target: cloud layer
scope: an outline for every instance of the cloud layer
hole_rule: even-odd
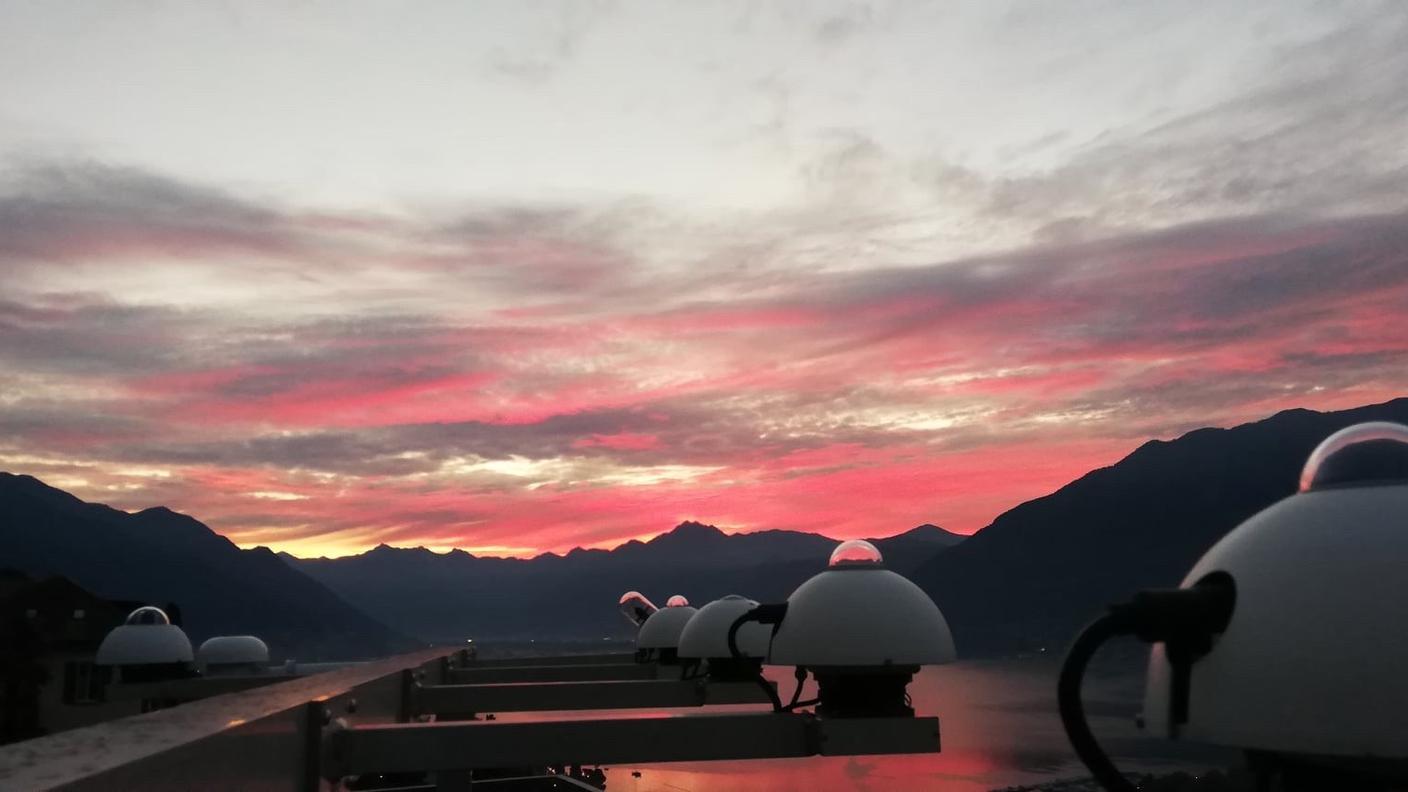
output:
[[[1339,408],[1408,392],[1408,126],[1406,15],[1390,6],[1280,43],[1219,94],[1194,103],[1146,85],[1124,102],[1149,112],[1036,127],[988,164],[943,145],[899,144],[884,125],[805,127],[820,87],[782,68],[749,83],[768,120],[711,146],[768,152],[770,201],[757,200],[738,172],[738,205],[699,207],[656,194],[625,191],[524,200],[505,196],[406,201],[386,209],[313,206],[287,195],[93,155],[14,154],[0,180],[0,465],[121,507],[167,504],[199,516],[236,541],[310,554],[355,552],[381,541],[514,554],[616,544],[694,517],[732,529],[797,528],[845,537],[892,533],[925,521],[975,531],[1002,510],[1123,455],[1147,438],[1249,419],[1292,406]],[[829,87],[866,97],[898,78],[869,57],[906,26],[899,7],[826,13],[801,25],[803,43],[858,67],[869,83]],[[585,67],[600,28],[571,16],[540,49],[487,57],[488,71],[520,92],[545,91]],[[1086,59],[1030,63],[1014,53],[1011,68],[1043,86],[1046,73],[1082,75],[1123,51],[1119,42],[1090,38]],[[1046,23],[1013,12],[997,37],[1012,47]]]
[[[38,172],[0,206],[7,219],[6,262],[25,288],[0,303],[0,359],[6,372],[0,421],[4,464],[121,505],[168,502],[201,515],[236,540],[311,552],[347,552],[381,541],[517,553],[616,542],[698,516],[738,529],[791,526],[849,536],[894,531],[925,520],[973,531],[1002,508],[1120,455],[1142,439],[1300,405],[1341,406],[1399,395],[1408,383],[1408,215],[1329,217],[1263,214],[922,265],[813,273],[760,272],[713,284],[706,273],[662,270],[644,278],[640,263],[573,213],[495,210],[443,224],[292,214],[131,172],[72,164]],[[182,303],[122,298],[122,288],[105,293],[44,290],[73,267],[138,294],[179,266],[216,298]],[[220,295],[223,284],[268,277],[271,284],[235,301]],[[346,279],[334,295],[298,296],[299,283]]]

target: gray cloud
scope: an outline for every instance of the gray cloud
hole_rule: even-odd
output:
[[[629,203],[592,209],[579,206],[473,205],[450,212],[450,219],[422,218],[414,221],[383,215],[306,212],[134,168],[110,166],[94,160],[19,162],[0,174],[0,266],[42,284],[46,267],[65,264],[136,273],[152,261],[171,262],[187,271],[210,270],[219,278],[236,269],[252,277],[273,276],[333,291],[363,275],[371,282],[391,272],[417,271],[446,288],[462,288],[472,283],[487,294],[539,298],[556,292],[578,292],[616,283],[629,276],[636,262],[619,248],[615,235],[636,209]],[[376,300],[379,293],[364,286],[363,299]]]
[[[283,214],[214,189],[201,187],[130,168],[113,167],[91,161],[24,165],[13,168],[0,185],[0,259],[62,261],[81,256],[207,253],[218,250],[245,251],[267,255],[285,255],[304,251],[304,234]]]
[[[1112,228],[1271,212],[1336,214],[1403,209],[1408,198],[1401,187],[1408,173],[1408,98],[1400,88],[1408,79],[1408,51],[1400,45],[1408,31],[1408,16],[1390,13],[1366,19],[1322,38],[1277,52],[1275,69],[1263,85],[1203,111],[1169,120],[1147,130],[1115,130],[1087,144],[1073,159],[1047,173],[992,181],[975,189],[985,213],[1000,218],[1026,218],[1042,226],[1067,218],[1083,218]],[[940,176],[938,183],[950,187],[951,181]]]
[[[0,299],[0,364],[11,370],[97,375],[155,373],[181,366],[184,357],[172,343],[173,339],[205,330],[197,320],[174,308],[122,304],[94,295],[57,295],[32,304]]]
[[[823,135],[798,172],[811,191],[808,204],[769,216],[783,235],[824,245],[831,256],[805,256],[792,245],[787,250],[800,262],[834,264],[859,257],[912,260],[915,251],[946,245],[991,250],[996,239],[1062,243],[1208,220],[1268,215],[1335,216],[1397,212],[1408,208],[1408,146],[1408,96],[1400,87],[1408,82],[1408,15],[1390,3],[1375,13],[1356,14],[1330,34],[1282,48],[1240,76],[1238,92],[1202,109],[1107,128],[1083,141],[1066,132],[1046,133],[1003,152],[1024,165],[985,170],[939,148],[920,156],[888,148],[865,128],[833,130]]]
[[[955,350],[924,365],[923,370],[960,372],[1018,366],[1114,366],[1134,351],[1177,363],[1118,372],[1073,393],[1013,393],[996,408],[1011,434],[1023,432],[1026,415],[1063,411],[1124,417],[1108,422],[1126,433],[1154,414],[1185,415],[1215,405],[1252,402],[1314,387],[1346,388],[1379,376],[1405,360],[1403,312],[1408,306],[1408,217],[1395,215],[1301,222],[1289,217],[1247,218],[941,264],[812,278],[776,296],[723,304],[700,302],[679,308],[681,321],[698,311],[803,309],[829,317],[825,322],[771,332],[765,357],[776,356],[790,366],[824,364],[821,377],[760,370],[755,378],[635,401],[630,408],[565,410],[540,421],[509,423],[468,421],[315,431],[186,436],[175,426],[154,430],[169,407],[124,403],[125,414],[102,415],[102,403],[86,405],[87,420],[74,421],[73,409],[16,405],[4,411],[0,429],[35,446],[67,425],[70,448],[125,462],[309,469],[354,475],[399,476],[430,472],[454,458],[603,458],[638,464],[729,464],[837,444],[876,448],[919,443],[966,444],[970,426],[922,431],[858,422],[849,416],[877,410],[893,413],[942,407],[959,396],[909,394],[877,382],[894,347],[908,364],[927,347]],[[165,393],[180,402],[241,403],[321,381],[344,382],[351,389],[393,387],[481,366],[494,371],[496,346],[512,331],[459,327],[425,317],[346,318],[268,328],[215,325],[204,330],[239,376]],[[10,304],[8,314],[47,319],[52,335],[0,333],[0,353],[8,366],[75,374],[180,371],[211,354],[187,345],[193,332],[184,315],[81,304],[69,312]],[[123,338],[123,321],[162,342],[101,368],[102,338]],[[1199,356],[1226,351],[1258,355],[1257,364],[1208,376]],[[584,441],[620,434],[656,435],[659,444],[643,448],[614,448]],[[1393,300],[1351,333],[1341,311],[1377,300]],[[1339,352],[1300,348],[1288,332],[1340,344]],[[515,374],[520,388],[556,376],[528,369]],[[729,343],[707,329],[686,331],[709,343]],[[270,347],[267,336],[291,339]]]

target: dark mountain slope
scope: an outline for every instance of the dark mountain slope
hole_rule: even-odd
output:
[[[428,640],[451,640],[467,636],[499,638],[589,638],[629,636],[628,624],[615,612],[614,603],[623,591],[637,588],[662,606],[670,594],[683,593],[696,605],[733,592],[764,600],[780,600],[823,566],[837,541],[811,533],[776,531],[729,535],[710,525],[687,522],[647,542],[630,541],[612,550],[575,550],[564,556],[547,554],[531,559],[477,558],[461,551],[439,554],[421,548],[399,549],[382,546],[361,555],[334,559],[285,559],[373,615]],[[891,566],[905,572],[964,538],[928,524],[894,537],[876,541]]]
[[[14,567],[32,575],[61,574],[103,598],[138,600],[160,605],[173,601],[180,605],[186,628],[194,643],[216,634],[250,633],[263,636],[277,655],[305,659],[380,656],[413,643],[348,605],[323,585],[289,567],[268,549],[242,550],[195,519],[160,507],[132,514],[84,501],[30,477],[0,473],[0,566]]]
[[[1016,506],[963,544],[923,565],[914,576],[946,613],[963,654],[1059,647],[1107,605],[1141,588],[1176,585],[1195,561],[1217,540],[1250,515],[1295,491],[1302,465],[1315,446],[1333,431],[1361,421],[1386,420],[1408,423],[1408,398],[1329,414],[1296,409],[1231,429],[1199,429],[1172,441],[1150,441],[1113,466],[1095,470],[1050,495]]]

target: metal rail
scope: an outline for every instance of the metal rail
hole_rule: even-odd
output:
[[[940,747],[936,718],[820,718],[805,712],[704,715],[527,722],[475,721],[412,723],[417,719],[454,710],[473,711],[698,706],[704,704],[751,703],[765,697],[757,684],[618,678],[623,671],[652,678],[662,667],[597,663],[468,669],[455,667],[455,650],[429,649],[392,658],[206,698],[159,711],[0,747],[0,790],[82,792],[172,792],[199,789],[237,789],[252,792],[331,792],[345,776],[408,772],[433,781],[437,790],[468,789],[476,770],[680,761],[934,752]],[[536,684],[453,685],[460,677],[504,673],[576,677],[573,681]]]
[[[471,657],[464,658],[459,665],[464,668],[498,668],[532,666],[604,665],[613,664],[634,664],[636,660],[635,653],[610,653],[544,656],[534,656],[482,659]]]
[[[0,789],[30,792],[59,789],[69,792],[118,792],[128,790],[185,792],[194,789],[236,789],[256,791],[307,792],[319,789],[321,730],[335,716],[351,716],[361,723],[406,721],[409,717],[409,692],[417,681],[442,682],[440,659],[451,652],[446,649],[428,649],[392,658],[205,699],[162,710],[0,747]]]
[[[784,758],[823,755],[934,753],[940,746],[937,717],[822,719],[808,713],[766,713],[511,723],[489,721],[403,725],[347,726],[334,724],[325,741],[324,766],[330,779],[369,773],[422,772],[451,774],[490,768]]]
[[[105,693],[107,700],[136,700],[147,699],[193,701],[234,692],[238,692],[290,681],[301,677],[283,674],[212,677],[199,677],[152,682],[122,683],[110,686]]]
[[[659,680],[580,682],[560,682],[535,684],[419,685],[414,692],[412,707],[416,713],[463,719],[477,713],[618,709],[698,707],[709,705],[755,704],[772,701],[757,682],[709,682],[702,680]]]
[[[451,668],[448,672],[448,682],[455,684],[480,684],[617,681],[646,680],[679,676],[679,669],[674,667],[664,667],[651,663],[609,663],[603,664],[569,665],[543,665],[481,668],[477,667]]]

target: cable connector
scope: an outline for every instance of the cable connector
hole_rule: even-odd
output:
[[[1163,643],[1171,672],[1168,725],[1171,734],[1176,735],[1180,727],[1188,721],[1192,664],[1212,650],[1214,637],[1227,629],[1235,604],[1235,586],[1227,573],[1215,573],[1204,578],[1192,587],[1170,590],[1152,590],[1139,592],[1130,602],[1112,607],[1111,614],[1117,625],[1146,643]]]
[[[737,646],[737,634],[742,625],[749,622],[756,622],[773,625],[774,634],[787,613],[788,602],[771,604],[761,604],[741,615],[731,624],[727,636],[727,644],[732,656],[736,658],[743,657]]]
[[[1112,606],[1107,613],[1087,627],[1072,643],[1058,680],[1058,705],[1062,721],[1075,752],[1101,785],[1111,792],[1136,792],[1136,787],[1118,770],[1096,740],[1087,723],[1080,693],[1086,667],[1097,649],[1111,637],[1131,634],[1148,643],[1163,643],[1172,674],[1169,704],[1169,729],[1173,735],[1188,718],[1192,663],[1211,651],[1215,637],[1229,627],[1235,605],[1235,586],[1231,576],[1220,571],[1206,576],[1187,589],[1139,591],[1129,602]]]
[[[1109,611],[1118,631],[1132,634],[1144,642],[1183,645],[1197,657],[1210,651],[1212,637],[1226,630],[1235,604],[1235,588],[1230,577],[1224,573],[1214,573],[1188,588],[1141,591],[1128,602],[1112,606]]]
[[[1136,593],[1130,601],[1110,606],[1104,621],[1111,635],[1132,635],[1147,643],[1164,643],[1171,661],[1192,661],[1211,651],[1213,638],[1227,629],[1235,606],[1235,587],[1230,576],[1224,573],[1213,573],[1189,588],[1147,590]]]

